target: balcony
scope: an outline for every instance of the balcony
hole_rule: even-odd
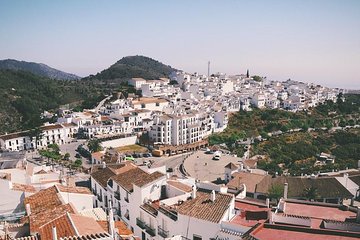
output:
[[[122,213],[120,209],[118,209],[117,208],[116,213],[119,217],[122,217]]]
[[[177,213],[176,211],[170,209],[170,207],[169,207],[164,204],[162,204],[161,206],[160,204],[159,211],[171,219],[175,221],[177,221],[178,218]]]
[[[139,218],[136,218],[136,225],[140,227],[141,229],[145,229],[146,225],[146,223]]]
[[[146,234],[147,232],[150,236],[154,237],[156,235],[156,231],[155,228],[153,228],[150,226],[146,224],[145,227]]]
[[[114,196],[116,200],[117,199],[119,202],[120,200],[120,193],[118,192],[114,192]]]
[[[170,237],[169,236],[169,231],[165,230],[162,228],[160,227],[162,226],[158,226],[158,235],[159,235],[164,238]]]
[[[101,195],[97,195],[97,197],[98,201],[102,202],[102,200],[103,200]]]

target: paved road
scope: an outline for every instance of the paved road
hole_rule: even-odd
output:
[[[95,110],[96,114],[105,102],[107,100],[111,98],[113,96],[111,95],[107,97],[100,101],[98,105],[94,108],[94,112]]]
[[[166,165],[166,169],[172,168],[173,169],[173,173],[180,177],[182,174],[179,169],[180,165],[183,163],[187,156],[188,156],[192,153],[185,153],[183,154],[167,157],[166,156],[158,158],[153,158],[151,159],[155,161],[154,162],[151,167],[153,168],[162,166]]]
[[[71,161],[75,161],[76,159],[75,155],[77,154],[76,149],[77,149],[79,145],[87,143],[85,142],[87,141],[82,139],[80,140],[75,141],[77,142],[72,142],[68,144],[64,144],[59,146],[60,148],[61,154],[69,153],[70,155],[70,159]],[[83,163],[83,167],[88,168],[90,167],[88,160],[82,157],[81,158]]]

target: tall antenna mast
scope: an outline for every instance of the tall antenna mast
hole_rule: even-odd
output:
[[[210,76],[210,61],[208,61],[208,79]]]

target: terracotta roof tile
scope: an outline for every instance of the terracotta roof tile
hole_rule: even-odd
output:
[[[12,190],[17,191],[21,191],[26,192],[35,193],[36,191],[35,187],[31,185],[22,184],[16,183],[12,183]]]
[[[72,236],[76,235],[76,231],[72,225],[71,221],[68,217],[66,213],[62,213],[62,215],[58,217],[51,221],[47,221],[47,224],[46,224],[39,228],[39,234],[42,240],[43,239],[52,239],[52,229],[55,225],[56,229],[58,238],[63,237]]]
[[[88,188],[84,187],[75,187],[65,186],[58,184],[60,185],[56,185],[57,189],[61,192],[75,193],[80,194],[88,194],[92,195],[92,193]]]
[[[125,236],[132,236],[133,234],[133,232],[129,229],[128,229],[126,224],[124,222],[120,221],[115,221],[115,228],[119,229],[118,230],[118,233],[119,235],[124,237]],[[106,231],[108,231],[108,221],[97,221],[100,226]]]
[[[25,198],[24,201],[24,205],[29,204],[30,204],[31,210],[31,214],[36,214],[56,207],[63,204],[57,194],[58,193],[55,187],[55,186],[51,187],[43,190],[41,190],[37,193]]]
[[[233,163],[231,162],[229,163],[224,167],[232,170],[235,170],[239,168]]]
[[[165,175],[159,172],[155,172],[151,174],[149,174],[137,167],[136,168],[132,168],[129,170],[125,172],[123,172],[117,175],[112,177],[113,180],[122,187],[129,192],[133,192],[133,184],[137,185],[137,186],[141,187]]]
[[[185,192],[190,192],[192,191],[192,187],[178,181],[169,180],[167,181],[168,185],[170,185],[176,188]]]
[[[256,184],[257,184],[263,180],[266,176],[266,175],[257,174],[246,172],[237,172],[232,175],[233,177],[233,179],[229,181],[230,182],[226,185],[231,189],[240,189],[242,184],[245,184],[247,190],[245,191],[250,192],[255,192]]]
[[[291,198],[302,197],[306,188],[312,187],[316,187],[320,199],[321,198],[351,198],[353,195],[333,177],[310,178],[298,177],[286,177],[282,176],[275,178],[271,178],[271,176],[266,176],[256,187],[256,192],[267,193],[270,188],[272,184],[276,184],[283,185],[286,181],[288,184],[288,197]]]
[[[43,211],[36,214],[31,213],[29,217],[30,227],[30,232],[33,233],[38,232],[41,226],[42,226],[63,215],[68,212],[71,213],[75,213],[75,211],[71,205],[70,204],[66,204],[64,205],[60,205]]]
[[[183,203],[179,205],[174,205],[178,213],[211,222],[219,223],[228,209],[233,199],[233,195],[226,194],[216,193],[216,197],[214,202],[211,201],[211,194],[200,191],[197,191],[197,195],[195,199],[188,200]]]

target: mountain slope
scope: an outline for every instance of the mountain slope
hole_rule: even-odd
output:
[[[76,75],[64,72],[50,67],[44,64],[40,63],[29,62],[23,61],[19,61],[11,59],[7,59],[5,60],[0,60],[0,69],[4,69],[17,70],[27,71],[40,76],[47,77],[52,79],[65,80],[76,80],[81,78],[77,76]]]
[[[42,122],[40,115],[44,110],[57,109],[59,105],[78,102],[86,100],[91,96],[97,96],[96,90],[92,89],[78,81],[56,81],[27,72],[14,70],[0,70],[0,135],[6,132],[12,132],[32,128],[40,125]]]
[[[107,69],[106,69],[99,73],[94,76],[88,76],[89,79],[107,80],[116,79],[121,79],[125,80],[130,78],[137,77],[147,79],[158,79],[162,77],[168,77],[175,69],[158,61],[148,57],[142,56],[129,56],[125,57],[118,61]]]

